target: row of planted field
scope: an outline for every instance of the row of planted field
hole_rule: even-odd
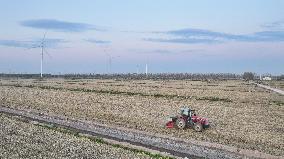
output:
[[[0,94],[0,104],[4,106],[20,109],[26,109],[47,114],[65,116],[72,118],[94,121],[156,133],[187,139],[194,139],[225,144],[242,148],[256,150],[275,155],[283,155],[284,139],[284,97],[280,95],[267,91],[247,82],[241,81],[206,81],[172,80],[165,81],[155,80],[108,80],[86,79],[77,79],[73,80],[59,79],[38,80],[32,79],[1,79]],[[193,109],[197,110],[198,114],[209,119],[211,127],[203,132],[199,133],[195,132],[191,129],[182,130],[172,129],[167,129],[163,126],[169,116],[177,114],[182,106],[189,106]]]

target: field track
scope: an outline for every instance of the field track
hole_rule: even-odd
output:
[[[265,88],[265,89],[273,91],[282,95],[284,95],[284,91],[279,89],[273,88],[269,86],[256,83],[253,84],[255,84],[259,87]]]
[[[246,150],[223,145],[197,141],[193,140],[183,140],[176,138],[169,137],[157,134],[152,134],[140,131],[123,128],[119,128],[109,125],[105,125],[98,123],[68,119],[63,117],[53,116],[49,116],[41,114],[19,110],[12,109],[0,106],[0,112],[3,113],[15,116],[19,116],[27,119],[33,121],[50,124],[80,132],[81,133],[103,138],[109,139],[121,142],[127,142],[133,145],[139,146],[173,155],[178,157],[201,158],[267,158],[279,158],[279,159],[284,157],[274,156],[256,151]]]

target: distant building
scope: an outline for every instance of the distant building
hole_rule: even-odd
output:
[[[267,76],[263,78],[262,79],[262,80],[267,81],[271,81],[272,79],[272,78]]]

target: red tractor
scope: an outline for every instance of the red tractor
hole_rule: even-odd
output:
[[[200,117],[195,114],[195,110],[191,110],[190,108],[182,108],[181,110],[181,114],[177,116],[171,117],[170,116],[170,120],[166,123],[166,127],[168,128],[172,128],[176,127],[180,129],[184,129],[188,127],[192,127],[194,130],[199,132],[203,130],[204,128],[208,128],[209,127],[209,123],[207,119],[205,118]]]

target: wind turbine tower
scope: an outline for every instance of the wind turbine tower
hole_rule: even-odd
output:
[[[43,57],[44,45],[44,41],[42,41],[41,44],[41,74],[40,75],[42,79],[43,76]]]
[[[146,63],[145,70],[146,77],[148,74],[148,63]]]

